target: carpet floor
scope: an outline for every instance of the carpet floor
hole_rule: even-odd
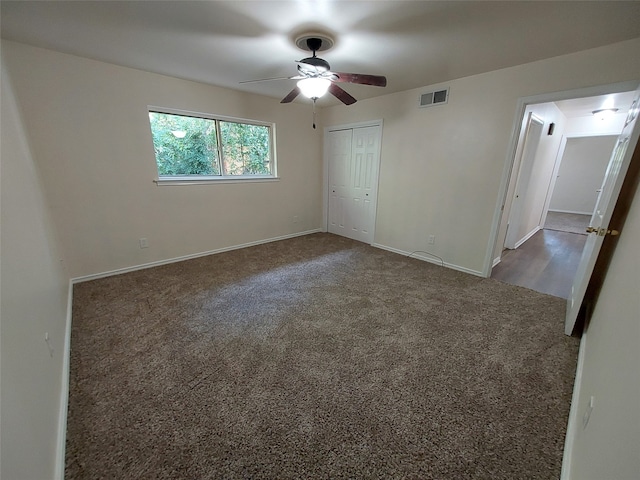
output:
[[[426,479],[558,479],[560,474],[563,446],[576,365],[578,340],[563,335],[564,300],[519,287],[465,274],[375,248],[330,234],[315,234],[74,285],[69,400],[65,478],[154,479],[264,478],[291,479],[381,478]]]
[[[572,233],[587,235],[586,229],[589,225],[591,217],[590,215],[555,212],[548,212],[544,227],[544,229],[547,229]]]

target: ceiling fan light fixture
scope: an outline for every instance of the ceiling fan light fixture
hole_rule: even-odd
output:
[[[300,90],[302,94],[308,98],[313,99],[321,98],[328,91],[331,81],[325,78],[312,77],[314,78],[309,78],[303,79],[297,82],[297,85]]]

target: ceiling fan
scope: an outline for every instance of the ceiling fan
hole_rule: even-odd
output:
[[[275,80],[298,80],[296,87],[282,99],[280,103],[290,103],[301,94],[313,100],[315,107],[315,101],[328,92],[346,105],[351,105],[357,100],[336,83],[349,83],[385,87],[387,82],[385,76],[337,72],[331,71],[329,63],[316,55],[317,51],[326,50],[334,44],[330,38],[317,34],[299,37],[296,41],[297,46],[312,52],[312,56],[297,61],[298,76],[271,78],[239,82],[243,83],[250,83]]]

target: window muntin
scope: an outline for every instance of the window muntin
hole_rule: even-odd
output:
[[[220,117],[211,117],[199,114],[150,108],[149,116],[159,181],[175,181],[179,180],[198,181],[207,180],[276,178],[272,150],[272,126],[264,123]]]

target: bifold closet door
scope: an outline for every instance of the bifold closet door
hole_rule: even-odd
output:
[[[379,126],[332,131],[328,133],[329,163],[329,185],[328,232],[337,234],[368,243],[373,243],[379,166],[381,129]]]

